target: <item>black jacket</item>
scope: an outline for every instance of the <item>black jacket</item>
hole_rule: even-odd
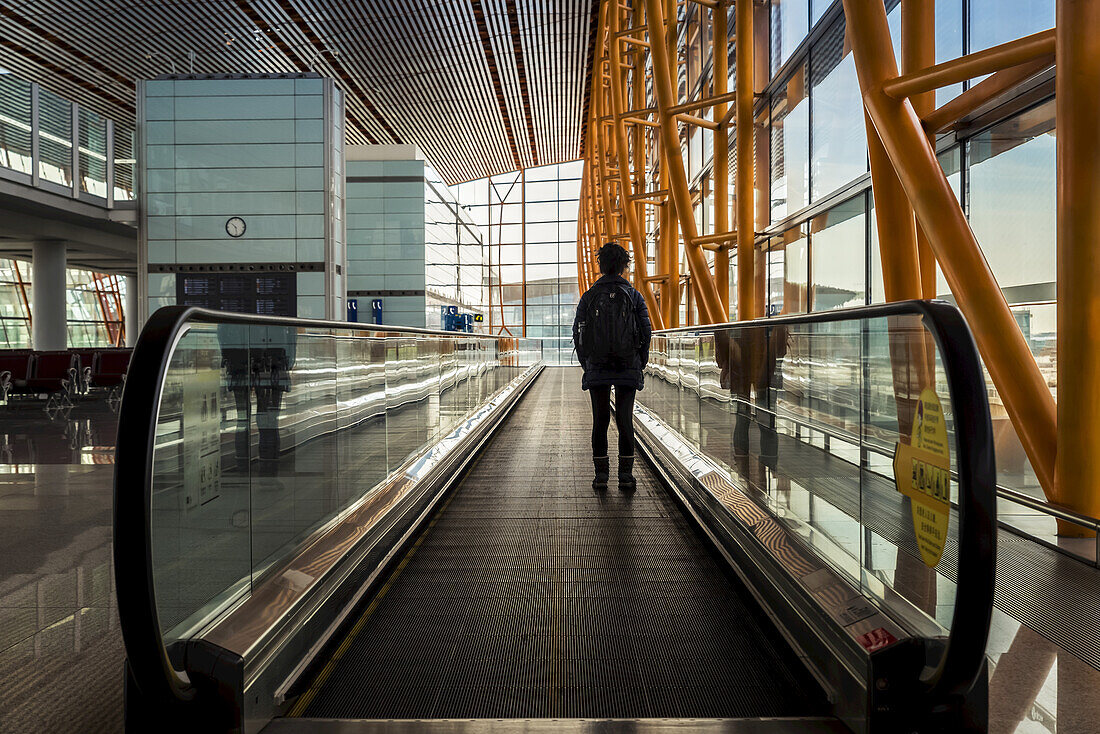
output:
[[[573,341],[583,370],[582,389],[586,390],[595,386],[613,386],[632,387],[640,391],[644,386],[644,368],[647,363],[652,330],[651,322],[643,296],[631,286],[624,277],[612,275],[604,275],[586,292],[580,298],[573,326]],[[639,342],[633,365],[627,368],[611,368],[598,365],[589,365],[581,343],[579,324],[595,289],[611,287],[626,285],[630,290],[634,304]]]

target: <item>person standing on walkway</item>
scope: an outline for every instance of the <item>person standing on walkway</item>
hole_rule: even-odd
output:
[[[573,326],[573,340],[583,372],[582,390],[589,390],[593,412],[592,445],[595,474],[592,485],[597,491],[607,489],[610,472],[607,432],[609,427],[611,390],[614,386],[619,455],[618,477],[619,489],[632,492],[637,485],[632,472],[635,450],[632,416],[636,392],[644,387],[644,369],[648,361],[652,327],[644,298],[623,276],[630,262],[628,251],[615,243],[607,243],[598,251],[597,258],[603,276],[580,298]]]

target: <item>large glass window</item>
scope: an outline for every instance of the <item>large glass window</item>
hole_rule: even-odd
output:
[[[817,201],[861,175],[867,170],[866,130],[861,95],[852,52],[845,42],[845,24],[842,16],[813,47],[810,61],[812,122],[811,200]]]
[[[703,38],[701,22],[701,17],[708,14],[699,11],[702,8],[696,7],[689,17],[687,28],[686,43],[687,67],[687,81],[689,94],[695,90],[700,78],[705,58],[709,55],[707,50],[703,46]]]
[[[114,170],[113,180],[114,196],[115,201],[126,201],[133,200],[135,195],[134,180],[134,173],[136,161],[134,157],[133,138],[133,130],[117,123],[114,127],[113,142]]]
[[[26,174],[32,174],[32,146],[31,109],[32,85],[3,70],[0,70],[0,166]]]
[[[81,110],[79,122],[79,155],[81,190],[85,192],[106,199],[107,191],[107,123],[106,119],[89,110]]]
[[[550,361],[569,361],[572,349],[571,334],[572,319],[578,298],[576,255],[577,212],[582,166],[580,161],[528,169],[458,185],[452,189],[474,222],[481,226],[485,237],[488,267],[489,307],[485,325],[492,333],[521,335],[526,327],[526,336],[544,339],[544,357]]]
[[[456,201],[453,190],[448,189],[431,166],[426,166],[426,184],[424,188],[424,211],[425,231],[424,269],[426,324],[433,328],[441,328],[443,324],[442,308],[455,306],[461,314],[481,314],[484,319],[486,305],[484,253],[481,233]],[[392,261],[388,266],[390,275],[416,274],[413,263],[402,264],[398,261]],[[395,203],[401,199],[390,199]]]
[[[1037,32],[1054,27],[1055,23],[1055,0],[969,0],[969,52],[975,52]]]
[[[806,64],[801,64],[772,98],[771,109],[771,221],[776,222],[803,208],[808,204],[809,171],[809,104],[806,93]]]
[[[71,189],[76,178],[79,192],[107,199],[109,186],[114,186],[114,201],[125,201],[134,199],[134,159],[132,126],[118,124],[114,126],[113,149],[109,150],[108,130],[111,122],[91,110],[80,109],[74,130],[74,107],[70,102],[50,91],[0,69],[0,167],[31,176],[35,174],[34,148],[38,147],[37,173],[42,182]],[[110,156],[114,157],[114,179],[108,182]],[[37,96],[37,128],[34,127],[34,101]],[[77,168],[74,172],[74,142],[76,146]]]
[[[72,348],[120,346],[123,341],[123,306],[126,294],[125,279],[119,276],[92,272],[87,270],[72,268],[67,270],[66,304],[67,308],[67,343]],[[34,297],[30,262],[0,259],[0,348],[32,348],[30,315]]]
[[[0,348],[31,348],[31,338],[29,312],[29,300],[31,296],[29,279],[30,271],[30,264],[25,262],[21,263],[13,260],[0,260]]]
[[[817,22],[828,8],[831,6],[834,0],[812,0],[811,4],[812,16],[811,28]]]
[[[936,63],[945,62],[963,55],[963,0],[937,0],[935,8],[935,25]],[[962,84],[958,83],[936,90],[936,105],[941,105],[957,96],[962,90]]]
[[[771,0],[770,9],[771,66],[774,74],[790,57],[795,49],[807,35],[809,30],[809,0]]]
[[[877,222],[875,218],[875,210],[873,202],[873,192],[868,192],[869,203],[871,272],[870,303],[882,303],[886,301],[882,274]],[[961,198],[961,150],[956,146],[939,153],[938,159],[957,198]],[[950,291],[946,281],[937,263],[937,297],[949,297]]]
[[[123,304],[125,300],[125,284],[123,279],[117,276],[102,274],[80,269],[68,269],[67,274],[67,318],[68,346],[76,348],[87,347],[118,346],[122,344],[124,319],[123,314]]]
[[[72,122],[72,104],[44,88],[39,88],[39,172],[41,179],[66,186],[72,186],[72,139],[73,135]]]
[[[1054,101],[1051,100],[971,138],[967,144],[970,222],[990,266],[1010,302],[1053,299],[1056,274],[1056,202]],[[1012,297],[1018,290],[1020,298]]]
[[[818,311],[864,305],[866,296],[865,258],[866,248],[866,234],[865,195],[861,194],[813,218],[810,223],[812,290],[812,310]]]
[[[773,315],[803,313],[808,310],[809,272],[809,252],[808,241],[800,225],[787,230],[781,235],[771,239],[767,255],[768,279],[768,314]]]

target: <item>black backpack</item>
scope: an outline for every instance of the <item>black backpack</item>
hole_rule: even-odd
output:
[[[638,344],[638,332],[633,298],[630,287],[622,284],[611,284],[610,286],[602,285],[594,289],[587,301],[585,314],[581,327],[581,342],[586,358],[590,364],[606,367],[621,368],[632,367]]]

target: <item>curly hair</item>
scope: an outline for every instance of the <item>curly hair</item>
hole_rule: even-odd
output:
[[[617,275],[623,273],[629,264],[630,260],[630,256],[626,250],[616,243],[611,242],[602,246],[596,255],[601,272],[606,275]]]

